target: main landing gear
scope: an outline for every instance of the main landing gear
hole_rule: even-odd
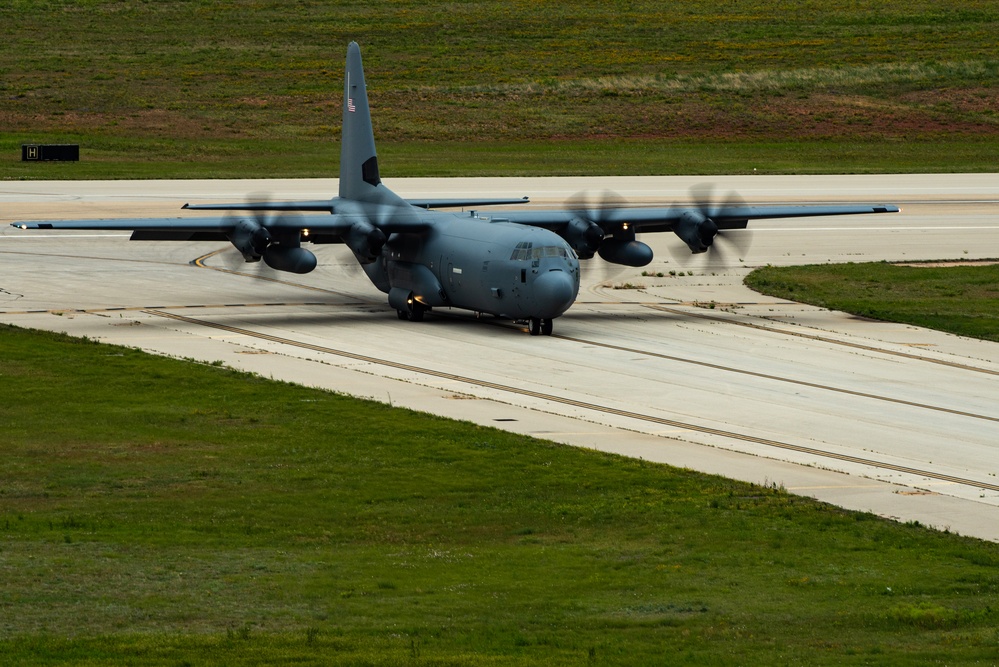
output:
[[[406,320],[414,322],[422,322],[424,319],[424,315],[428,308],[414,300],[409,305],[409,309],[398,309],[397,313],[399,320]]]
[[[553,319],[530,318],[529,323],[529,332],[531,336],[543,335],[550,336],[553,332]]]

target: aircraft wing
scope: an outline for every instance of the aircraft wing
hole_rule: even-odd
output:
[[[546,228],[560,235],[575,251],[581,259],[589,259],[598,253],[605,261],[633,266],[644,266],[653,259],[652,248],[636,239],[636,233],[674,232],[694,254],[706,252],[713,244],[715,237],[726,230],[746,229],[750,220],[849,215],[898,212],[898,206],[878,204],[748,206],[740,203],[716,204],[701,202],[687,207],[638,208],[613,206],[550,211],[510,211],[498,212],[490,218],[493,222],[508,222]]]
[[[239,221],[239,216],[214,217],[136,218],[75,220],[22,221],[11,223],[13,227],[26,230],[80,230],[133,231],[132,240],[227,240]],[[274,233],[298,231],[308,236],[328,239],[346,234],[358,221],[366,220],[365,215],[356,213],[332,215],[280,215],[269,218],[266,222],[267,229]],[[429,223],[417,216],[403,214],[390,216],[377,226],[386,233],[426,231]],[[283,210],[279,209],[250,209],[255,210]]]
[[[223,232],[232,230],[232,224],[218,217],[210,218],[180,218],[98,219],[36,221],[22,221],[11,223],[13,227],[26,230],[76,230],[139,231],[166,230],[182,232]]]
[[[718,229],[745,229],[750,220],[852,215],[899,212],[899,207],[891,205],[846,204],[840,205],[722,206],[705,208],[691,207],[635,208],[622,207],[590,210],[520,211],[498,212],[491,217],[492,221],[505,221],[546,228],[557,232],[562,231],[575,221],[592,222],[599,225],[607,234],[626,224],[637,232],[671,232],[690,212],[696,212],[714,221]]]
[[[164,240],[174,234],[178,239],[185,234],[201,236],[188,240],[208,240],[216,238],[226,240],[226,234],[232,232],[239,218],[211,217],[179,218],[139,218],[72,220],[24,221],[10,223],[14,228],[29,230],[80,230],[133,231],[135,235],[146,237],[154,233],[164,234]],[[268,228],[276,230],[314,230],[329,233],[341,233],[350,227],[350,221],[340,216],[328,216],[291,216],[276,218],[268,223]]]

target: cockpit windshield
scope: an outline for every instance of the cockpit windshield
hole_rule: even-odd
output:
[[[565,247],[555,246],[548,246],[532,247],[533,244],[529,242],[520,242],[514,250],[511,256],[511,260],[525,261],[539,259],[547,257],[557,257],[566,258],[569,256]]]

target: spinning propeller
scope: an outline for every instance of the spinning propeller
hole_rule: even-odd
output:
[[[383,204],[376,207],[373,214],[366,208],[354,213],[355,220],[343,237],[345,243],[353,252],[359,263],[363,265],[372,263],[379,257],[387,240],[387,236],[381,227],[387,224],[391,219],[394,208]]]
[[[716,219],[725,210],[741,209],[745,207],[745,203],[734,191],[730,192],[724,203],[719,207],[713,200],[714,185],[707,183],[692,186],[690,193],[695,207],[681,209],[680,220],[674,224],[674,233],[685,242],[693,255],[709,252],[721,260],[727,252],[721,247],[728,246],[734,249],[740,258],[745,257],[751,244],[751,235],[744,230],[732,235],[728,234],[726,229],[719,229]],[[689,255],[674,256],[682,263],[689,261]]]
[[[619,195],[609,190],[604,190],[596,202],[592,204],[585,193],[580,192],[572,196],[566,204],[573,217],[567,229],[567,239],[581,259],[589,259],[598,251],[608,230],[613,224],[612,218],[616,208],[624,208],[625,202]]]

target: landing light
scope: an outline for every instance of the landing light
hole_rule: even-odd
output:
[[[626,222],[622,224],[622,229],[626,231],[627,230],[629,229],[629,223]]]
[[[308,229],[303,229],[302,232],[302,236],[304,237],[308,237],[310,233],[310,230]]]

